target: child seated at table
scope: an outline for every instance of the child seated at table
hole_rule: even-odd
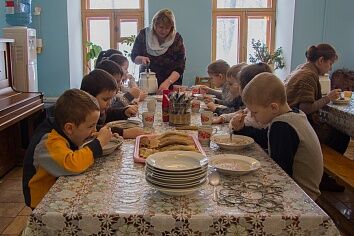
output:
[[[95,63],[95,69],[99,63],[102,63],[100,62],[109,58],[109,57],[115,54],[123,55],[124,54],[120,51],[116,49],[110,48],[111,49],[103,50],[101,51],[98,56]]]
[[[229,104],[228,102],[226,107],[217,107],[214,102],[207,103],[207,107],[212,111],[219,115],[220,119],[225,119],[220,115],[234,112],[240,109],[241,106],[243,105],[241,96],[240,95],[240,90],[238,80],[238,75],[242,68],[243,68],[248,64],[244,63],[240,63],[231,67],[227,72],[226,75],[226,83],[228,84],[230,97],[232,99],[230,103]],[[223,123],[223,120],[222,122],[219,123]]]
[[[130,106],[119,108],[109,109],[112,98],[115,96],[118,89],[117,84],[113,77],[105,71],[100,69],[95,69],[88,74],[84,76],[84,77],[81,83],[81,89],[87,92],[93,96],[98,100],[100,111],[101,116],[98,124],[98,128],[103,126],[106,122],[106,118],[107,116],[111,117],[111,120],[120,120],[125,119],[128,117],[136,116],[138,110],[138,106]],[[126,129],[115,129],[119,134],[125,138],[134,138],[138,136],[145,133],[142,128],[138,127]]]
[[[314,130],[308,121],[306,115],[301,111],[297,109],[291,109],[287,103],[285,88],[283,82],[274,75],[267,72],[258,75],[247,84],[242,93],[242,100],[251,113],[255,120],[264,124],[270,124],[266,129],[258,129],[251,127],[244,126],[244,114],[239,114],[233,119],[235,120],[233,128],[236,134],[240,134],[255,137],[262,137],[264,143],[268,143],[268,151],[269,155],[288,175],[292,177],[307,194],[315,201],[320,194],[319,186],[323,172],[323,157],[319,141]]]
[[[128,92],[124,93],[121,90],[122,76],[123,78],[124,73],[122,68],[118,64],[113,61],[106,59],[100,62],[96,67],[96,69],[101,69],[109,73],[116,80],[118,87],[118,91],[116,95],[112,100],[112,102],[110,108],[111,109],[116,107],[119,108],[125,107],[130,105],[135,105],[137,104],[132,104],[135,97],[139,97],[140,93],[140,91],[138,88],[134,88],[132,92]],[[112,120],[108,116],[106,120],[108,122]]]
[[[208,103],[213,102],[217,104],[224,105],[226,105],[232,101],[232,98],[229,93],[229,86],[227,82],[226,84],[226,74],[227,72],[230,68],[229,64],[226,61],[222,60],[217,60],[208,65],[207,70],[209,76],[212,80],[213,85],[217,88],[221,88],[221,90],[222,91],[213,89],[205,85],[199,85],[201,92],[202,93],[206,93],[211,94],[216,96],[217,97],[213,100],[210,98],[206,98],[204,103]]]
[[[265,63],[260,62],[260,63],[251,64],[249,65],[245,65],[238,74],[235,82],[237,84],[239,88],[239,94],[241,95],[244,88],[255,76],[263,72],[270,72],[271,74],[271,68]],[[251,126],[257,128],[264,128],[266,125],[261,124],[255,121],[254,120],[250,115],[250,114],[246,108],[244,111],[237,111],[237,113],[242,112],[243,113],[247,114],[245,118],[245,123],[247,126]],[[217,123],[230,122],[229,126],[232,126],[232,119],[235,115],[236,113],[229,113],[227,114],[223,114],[218,118],[216,118],[213,122],[213,123]],[[266,147],[262,147],[265,148],[266,150]]]
[[[112,138],[112,134],[110,129],[106,127],[102,128],[97,134],[96,138],[84,147],[80,148],[86,139],[91,138],[92,134],[96,131],[96,125],[100,115],[100,111],[98,101],[92,96],[81,90],[75,89],[71,89],[64,92],[57,100],[54,113],[54,117],[47,118],[37,129],[27,149],[24,160],[23,171],[23,191],[26,205],[34,209],[49,190],[59,176],[80,174],[88,168],[94,163],[94,159],[102,155],[102,147],[108,143]]]
[[[123,86],[121,88],[123,92],[128,92],[128,91],[133,94],[135,98],[136,98],[140,101],[142,101],[146,98],[147,94],[147,93],[138,88],[137,83],[136,85],[135,79],[132,75],[128,73],[129,63],[128,59],[125,56],[117,54],[112,54],[108,59],[113,61],[119,65],[123,70],[122,84],[123,83],[127,83],[127,87]],[[134,95],[138,93],[138,96]]]

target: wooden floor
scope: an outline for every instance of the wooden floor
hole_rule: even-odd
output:
[[[25,226],[28,216],[31,212],[31,209],[25,206],[22,190],[22,167],[17,167],[0,179],[0,235],[20,235]],[[354,235],[354,192],[350,190],[346,189],[343,193],[323,192],[318,202],[321,207],[329,214],[336,224],[338,228],[344,236],[350,236]],[[354,159],[354,140],[352,140],[348,149],[345,155],[353,159]]]
[[[24,200],[22,192],[22,167],[17,167],[0,179],[0,235],[20,235],[25,226],[28,216],[31,212],[31,209],[25,206]]]

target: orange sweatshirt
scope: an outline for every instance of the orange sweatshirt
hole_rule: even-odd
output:
[[[47,129],[40,130],[39,133],[43,134],[39,140],[38,135],[34,137],[34,141],[29,144],[25,158],[23,178],[23,185],[26,204],[32,208],[35,208],[51,187],[59,176],[72,175],[80,174],[88,168],[94,163],[94,157],[100,156],[103,152],[98,140],[95,140],[84,147],[79,149],[59,130],[55,128],[55,124],[51,123],[53,127],[49,133],[43,131],[48,130],[48,119],[44,125]]]

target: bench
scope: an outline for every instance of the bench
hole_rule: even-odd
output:
[[[324,144],[321,144],[322,151],[323,155],[324,167],[324,171],[333,177],[339,182],[352,189],[354,189],[354,161],[351,160],[345,157],[331,148]]]

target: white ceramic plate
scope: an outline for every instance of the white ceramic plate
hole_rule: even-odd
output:
[[[206,95],[202,94],[193,94],[193,96],[199,100],[203,100],[205,98],[203,97],[208,97],[214,99],[216,96],[212,94],[204,94]]]
[[[345,97],[341,100],[339,99],[332,101],[334,105],[335,104],[349,104],[351,99],[352,98]]]
[[[196,169],[200,168],[208,163],[208,159],[203,155],[199,153],[190,151],[168,151],[162,152],[155,153],[151,155],[146,159],[146,163],[152,167],[157,168],[162,170],[173,171],[184,171]]]
[[[198,186],[192,188],[178,189],[173,189],[165,188],[157,186],[154,185],[148,182],[150,185],[159,191],[168,195],[175,196],[179,196],[188,195],[193,193],[197,191],[204,186],[205,183],[201,184]]]
[[[192,177],[204,174],[207,172],[208,168],[208,164],[200,168],[190,170],[186,171],[169,171],[157,169],[153,167],[152,167],[147,164],[146,167],[146,171],[149,172],[154,173],[156,176],[168,178],[183,178]]]
[[[150,178],[149,176],[144,176],[146,177],[146,181],[149,182],[155,186],[166,188],[175,189],[181,189],[197,187],[198,186],[205,183],[207,178],[206,177],[202,179],[195,181],[191,182],[179,183],[169,183],[161,182],[155,179]]]
[[[141,121],[135,120],[116,120],[118,121],[114,121],[107,123],[107,127],[108,126],[111,128],[119,128],[126,129],[130,128],[137,127],[141,126]]]
[[[232,140],[230,140],[230,135],[228,134],[224,135],[215,135],[211,137],[211,141],[212,141],[218,145],[220,147],[224,149],[231,150],[235,150],[247,147],[253,144],[255,142],[254,141],[251,137],[240,135],[232,135]]]
[[[123,138],[122,137],[116,138],[118,137],[114,137],[108,144],[103,147],[102,146],[103,155],[108,155],[115,151],[118,147],[122,145],[123,141]]]
[[[178,177],[162,176],[157,174],[149,171],[146,171],[145,174],[146,175],[161,182],[172,183],[184,183],[188,181],[194,181],[202,179],[206,177],[207,175],[207,171],[204,172],[204,173],[193,176],[176,176]]]
[[[222,154],[212,157],[212,158],[210,162],[212,166],[218,170],[220,172],[225,174],[238,175],[243,175],[258,169],[262,166],[261,165],[259,161],[253,158],[247,156],[232,154]]]

